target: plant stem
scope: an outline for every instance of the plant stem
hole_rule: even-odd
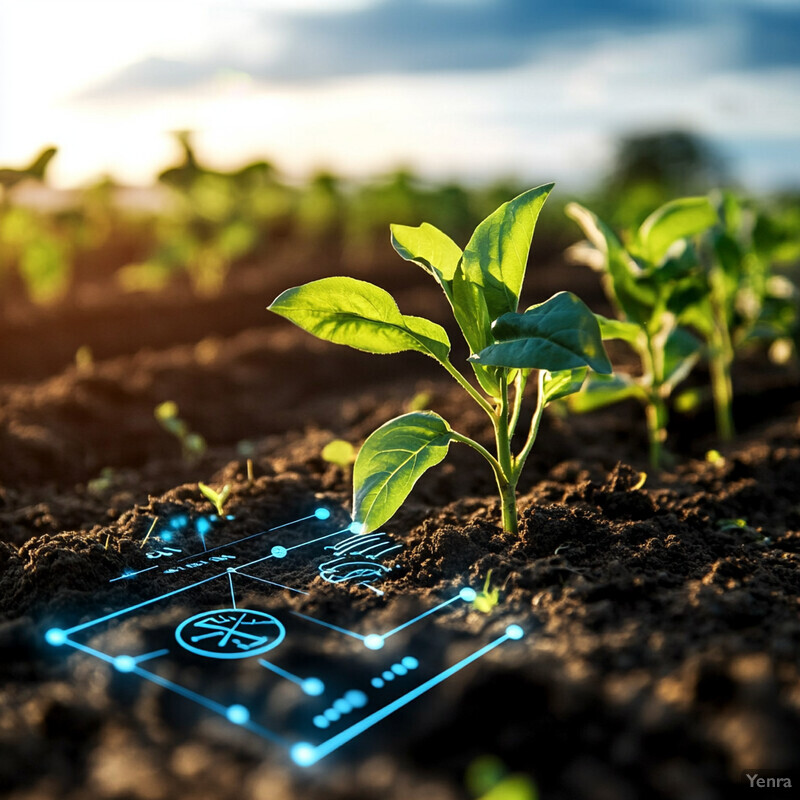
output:
[[[496,473],[498,488],[501,500],[503,530],[512,533],[517,533],[516,485],[517,481],[512,460],[509,432],[509,412],[507,370],[500,380],[501,392],[500,406],[497,413],[493,418],[500,473]]]
[[[447,360],[440,362],[447,371],[478,404],[484,411],[492,417],[494,417],[495,413],[493,408],[488,402],[452,364]]]
[[[521,410],[524,392],[527,382],[529,371],[518,370],[515,380],[515,389],[514,404],[511,419],[509,426],[509,440],[513,438],[519,418]]]
[[[502,475],[502,469],[496,458],[484,447],[474,440],[455,431],[451,431],[451,438],[456,441],[466,444],[479,453],[489,462],[496,476]]]
[[[642,361],[647,394],[648,398],[645,405],[645,409],[649,446],[649,461],[652,468],[659,469],[663,466],[664,458],[663,446],[666,439],[666,431],[668,420],[668,410],[662,394],[663,375],[664,369],[663,354],[659,353],[654,343],[654,336],[648,331],[646,335],[646,345],[641,350],[640,354]]]
[[[535,442],[545,406],[544,391],[544,386],[545,370],[539,370],[538,377],[538,384],[537,405],[534,411],[528,436],[525,444],[522,450],[516,459],[515,470],[515,482],[518,480],[530,452]]]
[[[729,330],[723,282],[723,277],[719,268],[714,268],[710,275],[710,301],[712,309],[712,330],[709,340],[709,366],[717,432],[722,441],[730,441],[735,434],[732,410],[733,406],[733,393],[731,377],[731,368],[734,358],[734,352]]]

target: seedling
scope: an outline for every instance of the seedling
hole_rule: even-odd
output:
[[[472,604],[474,609],[485,614],[489,614],[496,607],[499,602],[499,597],[500,591],[499,587],[490,588],[492,570],[489,570],[487,574],[483,589],[476,597]]]
[[[164,429],[175,436],[180,441],[184,459],[190,463],[194,463],[200,459],[205,452],[207,447],[205,439],[199,434],[190,431],[188,424],[179,417],[179,409],[176,403],[169,400],[158,405],[154,412],[154,416]]]
[[[230,496],[231,492],[231,488],[229,484],[225,484],[221,490],[217,492],[209,486],[201,482],[197,485],[202,494],[213,504],[217,511],[218,515],[223,516],[224,512],[224,505]]]
[[[323,449],[321,453],[322,459],[328,462],[344,468],[349,466],[355,461],[356,455],[356,451],[351,443],[340,439],[335,439],[327,444]]]
[[[517,532],[516,486],[536,438],[546,405],[579,390],[590,368],[605,374],[612,372],[595,316],[576,295],[563,291],[519,314],[518,306],[536,221],[553,185],[547,184],[526,192],[500,207],[478,226],[464,251],[445,234],[427,222],[418,227],[391,225],[391,243],[401,257],[418,265],[441,286],[471,353],[469,359],[480,391],[450,362],[450,338],[442,327],[424,318],[402,314],[390,294],[371,283],[347,277],[326,278],[284,291],[268,308],[321,339],[379,355],[414,350],[435,359],[489,417],[495,434],[495,452],[452,429],[446,420],[432,411],[412,411],[387,422],[367,438],[355,461],[353,516],[365,532],[376,529],[393,516],[424,472],[444,459],[452,442],[460,442],[479,452],[492,467],[499,491],[504,531]],[[512,441],[521,417],[525,389],[533,372],[539,390],[527,437],[518,452],[512,451]]]
[[[678,325],[679,316],[703,294],[695,274],[696,260],[688,247],[676,253],[676,244],[715,225],[717,216],[707,197],[677,199],[662,206],[650,215],[632,237],[626,249],[609,227],[590,211],[575,203],[567,205],[566,213],[579,224],[594,250],[582,252],[582,260],[602,272],[607,296],[617,312],[617,319],[599,319],[604,340],[619,339],[630,345],[640,359],[643,374],[638,379],[617,373],[611,378],[593,378],[581,393],[570,401],[573,410],[588,411],[633,397],[645,407],[651,466],[663,467],[667,458],[664,449],[667,432],[669,399],[676,386],[686,378],[701,355],[701,343],[686,329]]]

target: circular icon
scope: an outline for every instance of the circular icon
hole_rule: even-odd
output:
[[[223,659],[240,659],[262,654],[276,647],[285,638],[285,629],[282,623],[273,616],[264,612],[241,608],[239,609],[226,609],[202,612],[183,621],[177,628],[175,633],[176,639],[181,646],[190,652],[210,658]]]

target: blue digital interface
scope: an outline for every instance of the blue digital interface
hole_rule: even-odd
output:
[[[322,506],[306,516],[231,541],[226,527],[232,517],[175,515],[168,520],[156,520],[143,544],[142,559],[148,566],[125,570],[110,582],[159,579],[159,588],[171,581],[175,588],[70,626],[49,628],[43,635],[52,647],[66,647],[101,660],[133,680],[142,679],[172,692],[285,749],[292,761],[303,768],[313,765],[496,648],[523,637],[523,628],[513,623],[454,662],[447,664],[447,637],[440,635],[450,616],[470,605],[478,596],[473,588],[463,585],[427,609],[414,608],[412,599],[401,597],[387,601],[382,588],[402,565],[402,545],[386,533],[362,533],[357,523],[330,531],[331,510]],[[342,592],[348,597],[371,597],[368,610],[348,617],[347,626],[326,619],[317,600],[327,583],[327,592]],[[381,619],[405,620],[386,629]],[[426,629],[435,620],[436,634]]]

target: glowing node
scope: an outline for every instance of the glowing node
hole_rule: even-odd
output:
[[[515,640],[521,639],[524,635],[523,629],[519,625],[513,624],[507,627],[505,632],[508,637]]]
[[[387,670],[382,673],[382,678],[387,682],[394,680],[395,676],[393,672]]]
[[[373,650],[377,650],[382,649],[384,645],[384,641],[383,637],[377,634],[369,634],[364,639],[364,644],[367,649]]]
[[[183,516],[177,516],[171,520],[170,525],[173,529],[178,529],[186,525],[187,521],[187,518]]]
[[[339,698],[333,702],[333,708],[341,714],[346,714],[350,713],[353,709],[349,702],[343,698]]]
[[[209,520],[212,522],[216,522],[218,520],[218,516],[215,514],[213,514],[209,516]]]
[[[321,520],[325,520],[330,518],[331,514],[330,510],[326,508],[321,507],[314,510],[314,515],[317,519]]]
[[[461,590],[459,594],[460,598],[466,602],[471,602],[475,600],[477,595],[474,589],[467,587]]]
[[[368,700],[367,695],[358,690],[350,690],[345,693],[344,698],[353,708],[362,708],[367,704]]]
[[[378,689],[383,688],[385,684],[383,680],[380,678],[376,677],[371,680],[371,684],[374,688]]]
[[[396,663],[391,666],[391,670],[398,676],[402,676],[406,675],[408,671],[402,664]]]
[[[128,655],[120,655],[114,659],[113,665],[119,672],[131,672],[135,669],[136,665],[135,659]]]
[[[308,678],[303,681],[301,685],[302,690],[306,695],[313,696],[318,696],[324,693],[325,687],[323,682],[317,678]]]
[[[53,646],[61,646],[67,641],[67,635],[61,628],[51,628],[45,632],[45,639],[47,643]]]
[[[330,724],[328,720],[322,715],[318,715],[313,718],[313,724],[317,727],[321,729],[327,728]]]
[[[182,621],[175,631],[175,639],[184,649],[201,656],[218,659],[240,659],[262,654],[278,646],[285,638],[285,628],[277,618],[264,612],[241,608],[229,608],[202,612]]]
[[[303,741],[292,746],[290,753],[292,759],[298,766],[309,766],[316,761],[316,755],[315,748],[310,744]]]
[[[324,713],[324,715],[330,722],[335,722],[339,720],[341,715],[338,711],[332,708],[328,708]]]
[[[409,656],[405,656],[401,661],[402,665],[406,667],[409,670],[414,670],[419,666],[419,662],[416,658]]]
[[[271,555],[276,558],[280,559],[286,557],[288,552],[286,548],[282,546],[276,545],[271,550]]]
[[[173,534],[170,532],[166,531],[159,534],[159,537],[162,541],[167,542],[171,542],[173,538]]]
[[[239,704],[229,706],[226,712],[227,719],[233,723],[236,724],[242,725],[248,722],[250,718],[250,713],[247,708]]]
[[[228,515],[226,515],[225,519],[230,521],[235,519],[235,516],[230,514]]]
[[[351,533],[359,534],[364,531],[364,524],[359,522],[354,521],[349,525],[349,529]]]
[[[202,536],[209,532],[211,529],[211,525],[209,521],[204,517],[199,517],[196,522],[196,529],[198,534]]]

